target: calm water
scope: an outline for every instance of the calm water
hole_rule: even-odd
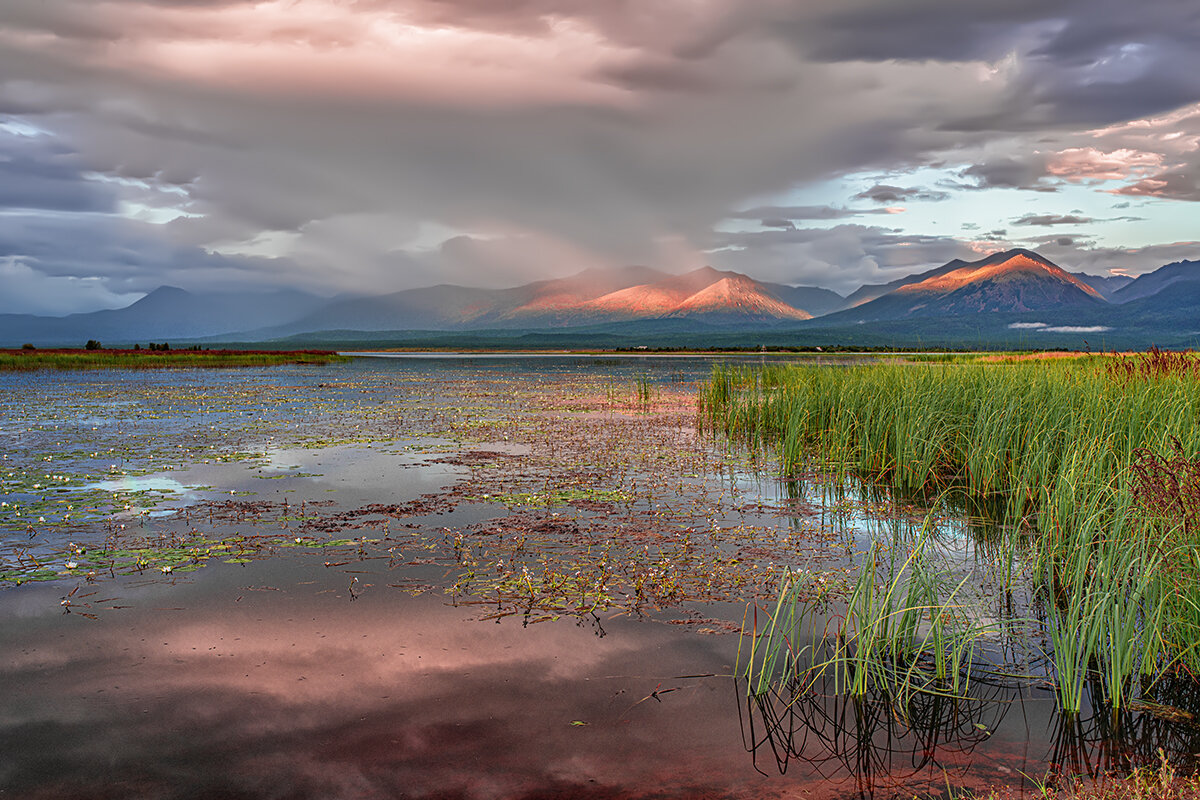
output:
[[[971,699],[922,701],[902,724],[883,702],[849,703],[818,695],[794,704],[750,704],[733,676],[745,598],[766,594],[785,563],[840,578],[872,533],[920,519],[893,504],[821,500],[820,493],[779,484],[770,471],[695,435],[693,392],[712,364],[704,358],[369,358],[331,367],[211,371],[0,374],[0,574],[0,794],[27,797],[347,797],[463,798],[888,797],[998,784],[1028,788],[1054,764],[1083,774],[1151,759],[1159,745],[1176,754],[1198,750],[1190,727],[1156,719],[1059,718],[1046,687],[977,684]],[[638,403],[638,382],[653,387],[650,404]],[[966,542],[969,527],[949,525]]]

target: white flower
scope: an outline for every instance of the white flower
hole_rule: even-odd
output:
[[[73,561],[69,561],[65,563],[65,568],[68,570],[72,570],[78,567],[77,562]]]

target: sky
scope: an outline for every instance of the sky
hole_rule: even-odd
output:
[[[1200,3],[1184,0],[262,0],[0,0],[0,312],[60,314],[126,305],[162,284],[198,291],[291,288],[323,294],[386,292],[441,283],[502,287],[597,267],[642,263],[676,273],[708,264],[787,284],[818,285],[841,292],[1014,246],[1034,248],[1068,270],[1135,275],[1179,259],[1200,259]]]

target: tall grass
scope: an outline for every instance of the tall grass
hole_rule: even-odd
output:
[[[1042,598],[1060,707],[1069,712],[1081,708],[1085,679],[1098,676],[1104,700],[1116,710],[1126,706],[1141,676],[1155,677],[1176,664],[1200,671],[1200,535],[1195,524],[1200,498],[1200,425],[1200,385],[1194,358],[1166,360],[1152,353],[1123,368],[1101,358],[1032,363],[883,365],[824,369],[808,367],[716,368],[702,394],[702,416],[709,427],[753,447],[777,451],[786,475],[814,470],[881,483],[903,492],[937,492],[952,488],[984,507],[997,509],[1000,524],[1032,533],[1033,588]],[[902,627],[909,623],[890,595],[865,598],[856,591],[849,602],[865,602]],[[908,581],[903,607],[917,606],[920,581]],[[860,574],[872,574],[878,567],[869,554]]]
[[[717,367],[703,391],[702,400],[709,424],[732,437],[779,449],[785,471],[792,474],[813,466],[884,481],[905,490],[957,485],[978,496],[1004,496],[1007,516],[1016,519],[1039,508],[1068,505],[1082,493],[1103,492],[1108,498],[1127,489],[1123,474],[1139,447],[1162,451],[1176,436],[1190,453],[1200,447],[1200,432],[1195,423],[1200,407],[1199,382],[1184,374],[1137,382],[1114,380],[1090,362],[974,365],[880,365],[844,368],[786,367]]]

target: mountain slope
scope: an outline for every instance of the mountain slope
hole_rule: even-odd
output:
[[[256,336],[286,336],[315,330],[433,330],[530,329],[610,323],[633,320],[720,314],[724,324],[747,324],[758,321],[807,319],[810,315],[781,301],[761,285],[746,276],[705,267],[682,275],[670,275],[645,267],[627,267],[609,270],[591,269],[570,277],[538,282],[499,291],[447,285],[398,292],[379,297],[349,299],[334,303],[284,327],[253,331]]]
[[[812,315],[778,299],[763,285],[742,274],[706,267],[653,283],[630,287],[602,296],[580,307],[580,317],[594,321],[615,321],[664,317],[680,318],[705,316],[728,324],[810,319]]]
[[[774,297],[783,303],[817,317],[843,309],[847,306],[847,298],[830,290],[818,287],[806,286],[793,286],[764,282],[760,282],[761,286]]]
[[[805,311],[794,308],[764,292],[761,286],[745,276],[737,275],[730,277],[725,277],[690,296],[676,307],[669,316],[678,317],[701,314],[739,314],[762,319],[788,320],[809,320],[813,316]]]
[[[518,298],[519,304],[501,313],[498,319],[523,323],[536,321],[547,322],[565,314],[569,315],[577,311],[579,306],[602,296],[633,286],[667,280],[670,275],[651,268],[639,266],[629,266],[613,269],[589,269],[570,277],[537,282],[515,289],[510,297]]]
[[[845,298],[845,308],[854,308],[890,293],[907,284],[931,278],[962,267],[968,263],[959,259],[955,259],[942,266],[920,273],[908,276],[883,284],[865,284]]]
[[[1102,297],[1111,300],[1114,294],[1131,283],[1135,278],[1122,275],[1098,276],[1080,272],[1068,273],[1099,292]]]
[[[1011,313],[1069,308],[1085,308],[1107,304],[1098,291],[1037,254],[1027,250],[1013,249],[969,263],[951,262],[943,267],[926,273],[878,298],[826,318],[840,323],[906,319],[912,317],[941,317],[1000,312]]]
[[[1112,295],[1113,302],[1124,303],[1154,295],[1179,282],[1200,280],[1200,261],[1181,261],[1168,264],[1150,273],[1141,275]]]
[[[446,329],[460,326],[465,322],[485,317],[496,311],[499,302],[493,291],[444,284],[420,289],[407,290],[379,296],[350,298],[334,302],[284,326],[274,333],[298,333],[303,331],[337,329],[378,330],[391,328],[424,329]]]

